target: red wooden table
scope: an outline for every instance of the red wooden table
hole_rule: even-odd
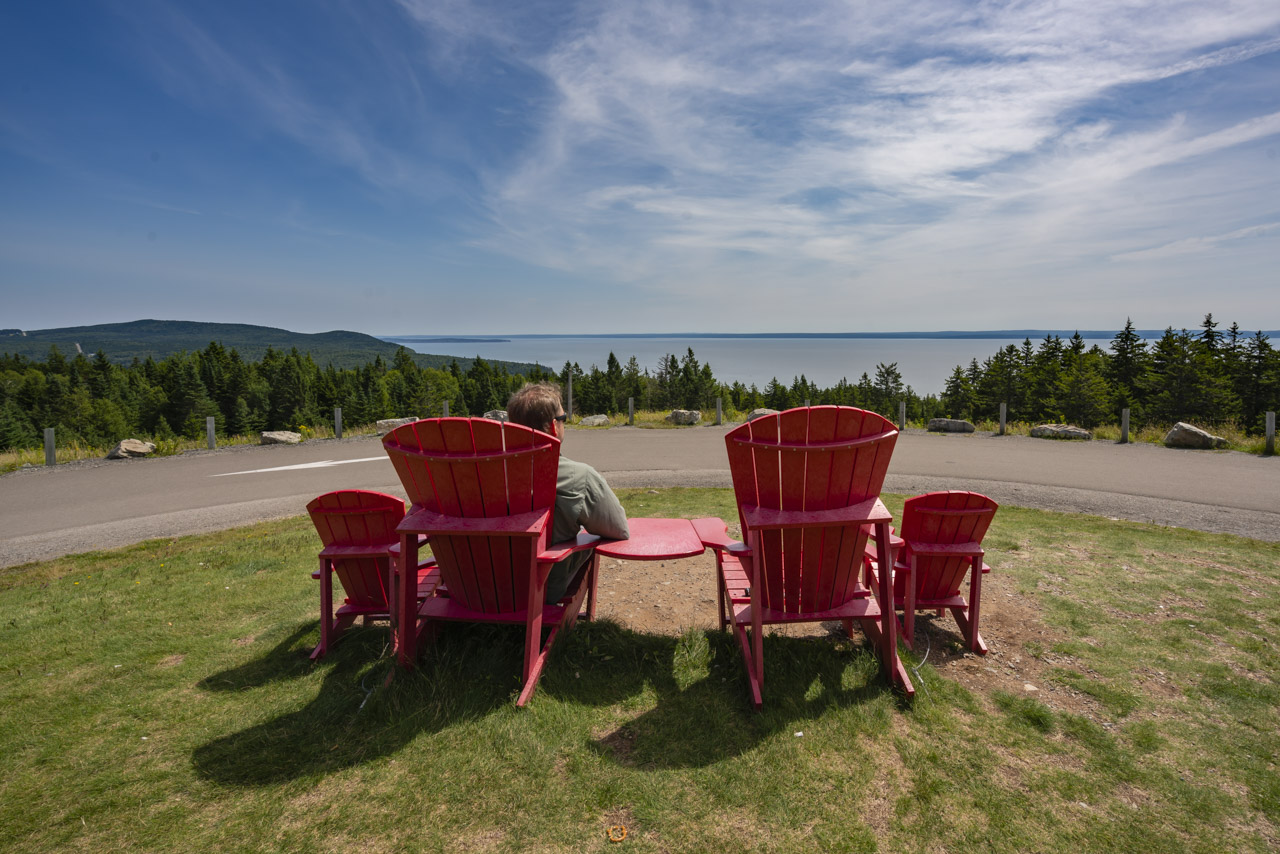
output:
[[[691,521],[686,519],[642,518],[629,518],[627,522],[630,535],[628,539],[601,542],[595,549],[597,554],[624,560],[652,560],[675,559],[695,556],[704,553],[704,546]]]

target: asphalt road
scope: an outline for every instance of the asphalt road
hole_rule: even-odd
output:
[[[112,548],[147,539],[205,532],[301,513],[311,497],[338,488],[362,488],[404,494],[376,437],[285,446],[241,446],[164,458],[123,461],[88,461],[49,468],[33,467],[0,477],[0,568],[95,549]],[[910,494],[939,489],[974,489],[1008,504],[1129,519],[1280,541],[1280,458],[1262,458],[1235,452],[1176,451],[1156,446],[1051,441],[989,434],[943,435],[910,430],[898,438],[885,490]],[[676,430],[628,428],[568,431],[563,453],[598,468],[615,487],[646,486],[730,486],[723,436],[729,428],[701,427]]]

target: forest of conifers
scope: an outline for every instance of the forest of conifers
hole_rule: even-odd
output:
[[[1070,422],[1085,427],[1117,422],[1120,409],[1129,407],[1134,425],[1189,420],[1208,425],[1234,423],[1250,434],[1262,431],[1263,415],[1280,401],[1280,355],[1261,331],[1247,336],[1234,324],[1224,333],[1209,314],[1196,332],[1169,329],[1153,343],[1142,340],[1131,321],[1106,347],[1088,347],[1079,335],[1007,346],[984,361],[956,367],[942,396],[920,396],[904,385],[895,363],[877,365],[874,375],[820,389],[800,375],[788,387],[774,379],[764,387],[722,384],[691,349],[681,358],[668,354],[654,372],[640,368],[634,356],[624,365],[610,352],[603,369],[567,363],[557,375],[534,368],[528,375],[512,374],[477,357],[465,372],[455,363],[442,370],[420,367],[403,347],[389,362],[379,358],[358,368],[319,367],[308,354],[268,349],[260,361],[248,361],[216,342],[198,351],[116,366],[103,355],[67,357],[53,347],[42,362],[18,355],[0,355],[0,449],[37,447],[44,427],[56,427],[59,439],[104,446],[126,437],[203,437],[207,417],[214,416],[218,434],[233,435],[327,423],[339,406],[348,425],[366,424],[381,418],[439,415],[448,400],[451,415],[478,414],[503,407],[510,393],[526,381],[557,380],[564,386],[572,375],[574,412],[584,414],[625,412],[630,397],[639,409],[714,408],[717,396],[738,412],[760,407],[780,409],[805,403],[855,405],[895,417],[899,401],[907,400],[909,419],[921,420],[942,415],[971,419],[996,418],[1000,403],[1007,403],[1009,420]]]

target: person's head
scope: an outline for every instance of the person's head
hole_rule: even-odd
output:
[[[527,383],[512,395],[507,404],[508,419],[512,422],[556,436],[563,430],[563,409],[559,386],[553,383]]]

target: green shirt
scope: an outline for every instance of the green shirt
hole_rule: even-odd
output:
[[[561,456],[558,463],[557,492],[553,515],[552,544],[568,541],[576,537],[581,526],[589,532],[610,539],[625,539],[629,537],[626,516],[617,498],[602,476],[591,466],[573,461]],[[548,575],[545,600],[549,604],[559,601],[565,594],[577,570],[584,564],[589,552],[577,552],[554,565]]]

